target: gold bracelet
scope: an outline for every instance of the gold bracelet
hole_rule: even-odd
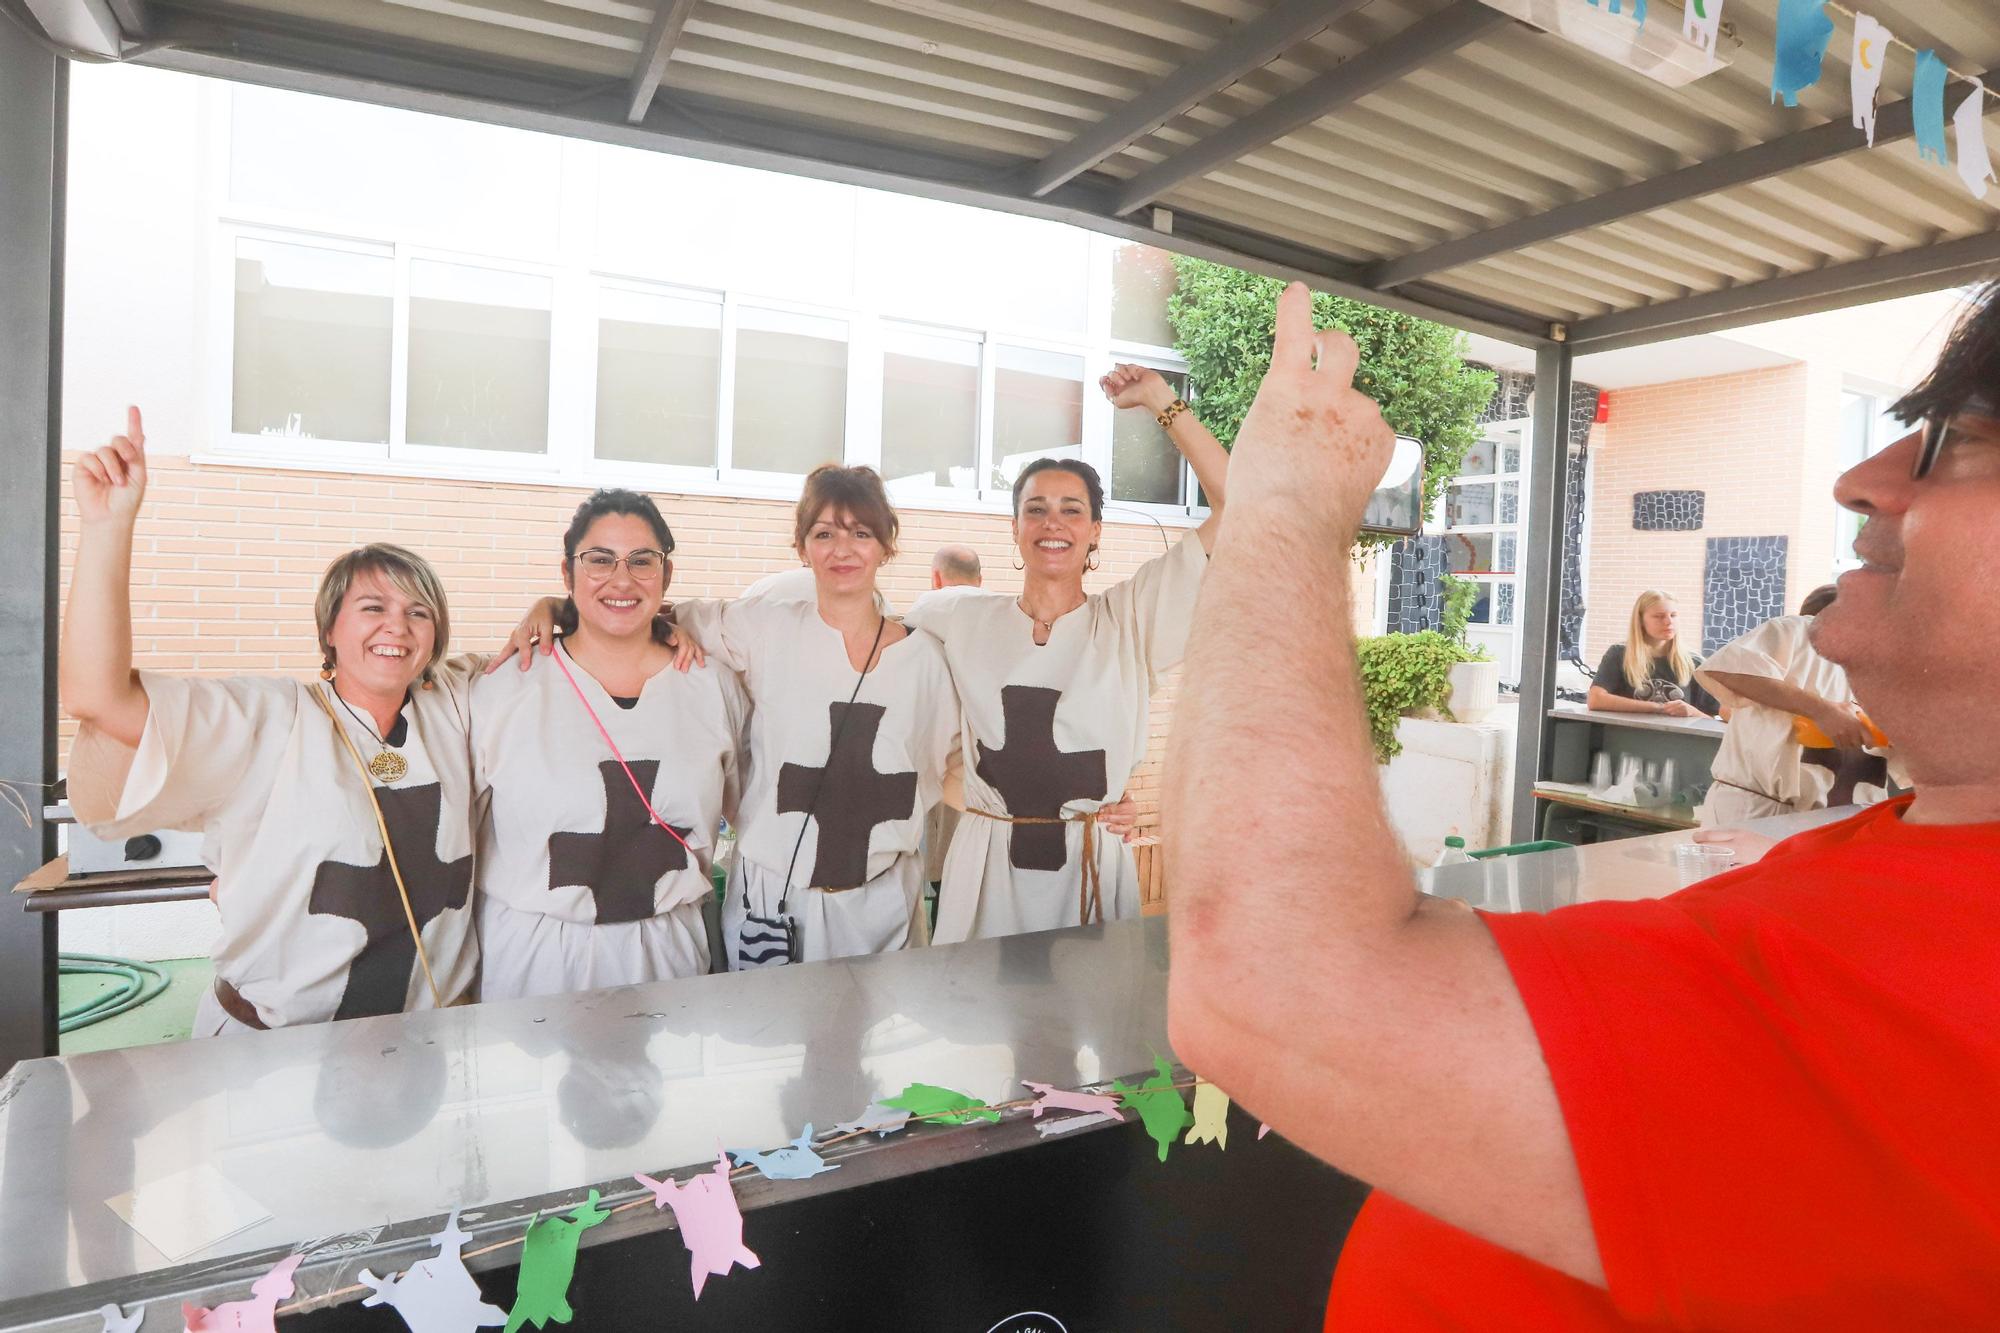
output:
[[[1176,416],[1192,411],[1189,405],[1185,400],[1177,397],[1165,410],[1156,415],[1156,421],[1164,429],[1169,428]]]

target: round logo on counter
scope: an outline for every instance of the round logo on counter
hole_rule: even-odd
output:
[[[994,1325],[987,1333],[1067,1333],[1065,1326],[1053,1316],[1043,1312],[1029,1311],[1010,1316]]]

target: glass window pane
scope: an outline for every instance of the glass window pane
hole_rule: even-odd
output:
[[[1171,253],[1136,243],[1118,244],[1112,255],[1111,335],[1117,340],[1169,347],[1174,346],[1174,332],[1168,316],[1168,300],[1178,284]]]
[[[980,367],[980,345],[972,340],[885,329],[882,414],[882,473],[890,486],[900,483],[969,489],[976,488]]]
[[[549,397],[552,281],[544,277],[416,259],[410,266],[409,362],[406,437],[411,444],[523,453],[546,452]]]
[[[732,460],[734,468],[802,475],[822,463],[844,461],[847,362],[846,325],[840,321],[742,306],[738,316]]]
[[[1498,522],[1505,524],[1514,524],[1519,522],[1519,482],[1508,481],[1499,484],[1499,513]]]
[[[1495,589],[1495,608],[1494,623],[1500,625],[1512,625],[1514,621],[1514,608],[1515,586],[1510,582],[1497,585]]]
[[[1485,580],[1474,580],[1477,591],[1477,596],[1468,615],[1468,624],[1485,625],[1494,624],[1494,584]]]
[[[1149,412],[1129,409],[1114,411],[1110,489],[1112,498],[1132,502],[1183,505],[1184,501],[1182,457]],[[1177,396],[1185,397],[1188,389],[1186,374],[1162,372]]]
[[[1082,458],[1083,359],[1079,356],[1002,345],[996,353],[992,487],[999,489],[1009,488],[1023,466],[1040,456]]]
[[[1454,483],[1448,490],[1446,502],[1446,525],[1452,527],[1491,524],[1495,522],[1494,495],[1494,483]]]
[[[237,241],[231,427],[237,433],[385,444],[389,438],[393,308],[393,261],[388,258],[296,245],[244,239]]]
[[[713,468],[716,458],[721,333],[719,304],[608,289],[600,292],[595,453],[601,459]]]
[[[1488,533],[1452,533],[1445,539],[1448,572],[1461,575],[1470,572],[1491,572],[1496,568],[1494,561],[1495,535]]]
[[[1493,567],[1496,572],[1514,573],[1517,548],[1517,537],[1511,534],[1504,534],[1499,537],[1498,550]]]
[[[1469,446],[1459,470],[1459,475],[1466,477],[1493,475],[1495,469],[1496,453],[1499,447],[1498,443],[1491,439],[1482,439]]]

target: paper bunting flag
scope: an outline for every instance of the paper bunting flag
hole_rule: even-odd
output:
[[[1854,127],[1865,129],[1869,147],[1874,144],[1878,92],[1894,38],[1892,33],[1877,20],[1865,14],[1856,13],[1854,17],[1854,34],[1850,68],[1850,87]]]
[[[567,1324],[574,1316],[566,1297],[573,1277],[581,1233],[609,1218],[609,1212],[599,1207],[599,1193],[595,1189],[566,1217],[540,1218],[531,1224],[523,1241],[516,1300],[506,1318],[505,1333],[515,1333],[528,1321],[540,1330],[550,1322]]]
[[[230,1302],[210,1309],[184,1304],[183,1311],[186,1333],[275,1333],[274,1318],[277,1305],[292,1296],[295,1290],[293,1276],[304,1256],[295,1254],[281,1261],[252,1285],[252,1299]]]
[[[1270,1132],[1270,1126],[1266,1123],[1260,1123],[1257,1137],[1260,1141],[1266,1137]]]
[[[1648,0],[1633,0],[1633,16],[1635,21],[1643,27],[1647,14]],[[1622,0],[1608,0],[1608,12],[1614,15],[1620,14],[1622,10]],[[1588,0],[1593,7],[1599,6],[1599,0]]]
[[[453,1209],[445,1229],[430,1238],[440,1249],[436,1256],[419,1261],[400,1277],[378,1278],[367,1267],[360,1270],[357,1278],[374,1292],[362,1301],[364,1307],[388,1304],[413,1333],[469,1333],[478,1328],[505,1325],[508,1313],[484,1301],[480,1289],[463,1262],[462,1249],[469,1236],[458,1227],[459,1211]]]
[[[1712,53],[1716,43],[1724,0],[1686,0],[1683,18],[1683,36],[1701,48]]]
[[[1971,92],[1958,106],[1953,117],[1955,148],[1959,175],[1975,199],[1984,199],[1994,174],[1985,134],[1986,92],[1981,81],[1974,78]]]
[[[838,1164],[829,1164],[814,1151],[811,1144],[815,1127],[808,1123],[799,1137],[786,1146],[766,1152],[729,1149],[726,1155],[741,1165],[754,1165],[766,1178],[780,1180],[802,1180],[838,1168]]]
[[[1193,1104],[1193,1124],[1184,1141],[1188,1145],[1213,1142],[1221,1149],[1226,1150],[1227,1130],[1227,1115],[1230,1105],[1230,1098],[1214,1084],[1202,1082],[1197,1084]]]
[[[839,1123],[836,1128],[841,1131],[851,1133],[873,1132],[884,1137],[905,1127],[910,1119],[910,1111],[885,1106],[878,1102],[871,1102],[855,1120]]]
[[[1939,165],[1950,165],[1946,142],[1943,97],[1949,69],[1933,50],[1925,50],[1917,54],[1912,89],[1915,135],[1920,159],[1931,161]]]
[[[639,1173],[634,1178],[654,1194],[656,1207],[670,1207],[691,1257],[691,1276],[694,1296],[699,1300],[708,1275],[725,1276],[734,1265],[757,1269],[762,1261],[742,1241],[743,1220],[730,1181],[727,1154],[719,1154],[716,1167],[681,1184],[672,1180],[660,1181]]]
[[[129,1316],[124,1314],[117,1304],[108,1304],[101,1307],[97,1312],[103,1322],[101,1333],[137,1333],[143,1318],[144,1310],[143,1305]]]
[[[1782,96],[1787,107],[1798,107],[1798,94],[1817,83],[1821,76],[1823,59],[1835,26],[1825,11],[1826,0],[1779,0],[1771,87],[1773,101]]]
[[[1122,1121],[1124,1117],[1115,1098],[1109,1095],[1085,1093],[1059,1089],[1050,1084],[1023,1080],[1023,1085],[1036,1093],[1037,1099],[1031,1110],[1031,1117],[1039,1119],[1046,1110],[1067,1110],[1108,1115],[1114,1119]]]
[[[883,1106],[908,1112],[915,1118],[935,1119],[946,1124],[964,1124],[980,1121],[998,1122],[1001,1118],[1000,1112],[987,1108],[976,1099],[949,1089],[921,1083],[912,1083],[895,1097],[883,1100]]]
[[[1172,1086],[1171,1063],[1161,1057],[1155,1057],[1156,1072],[1136,1088],[1115,1080],[1112,1087],[1124,1100],[1128,1107],[1138,1112],[1147,1132],[1158,1144],[1158,1159],[1165,1163],[1170,1147],[1191,1119],[1186,1103]]]

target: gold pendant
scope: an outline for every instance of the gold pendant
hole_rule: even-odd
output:
[[[383,749],[370,760],[367,766],[369,773],[379,780],[386,783],[391,783],[401,779],[408,773],[408,762],[400,755],[388,749]]]

